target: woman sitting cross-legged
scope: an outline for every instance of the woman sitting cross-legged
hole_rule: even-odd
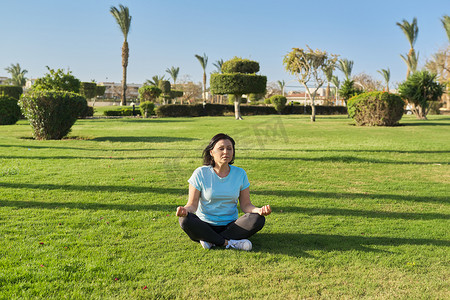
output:
[[[189,180],[189,196],[187,204],[177,208],[176,214],[179,218],[180,226],[193,241],[200,242],[204,249],[209,249],[214,246],[239,249],[248,251],[252,249],[252,245],[248,238],[263,228],[265,221],[265,217],[272,212],[269,204],[259,208],[253,205],[250,200],[249,188],[250,184],[245,171],[241,168],[233,166],[235,155],[235,142],[230,136],[221,133],[213,137],[203,153],[204,166],[197,168]],[[237,206],[238,200],[242,211],[246,214],[238,218],[238,210]]]

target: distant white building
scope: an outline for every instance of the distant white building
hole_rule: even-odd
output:
[[[25,89],[27,89],[31,88],[31,86],[35,83],[37,79],[27,79],[25,85]]]
[[[0,77],[0,85],[4,85],[8,83],[5,82],[10,78],[6,77]]]
[[[122,84],[121,83],[109,82],[98,82],[97,85],[106,87],[104,98],[109,99],[120,99],[121,95],[122,88]],[[127,98],[132,99],[137,99],[139,95],[138,91],[141,86],[142,88],[142,84],[127,83],[127,89],[126,94]]]

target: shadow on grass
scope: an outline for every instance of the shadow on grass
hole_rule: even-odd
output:
[[[450,123],[445,123],[429,122],[423,121],[425,122],[417,123],[405,123],[403,122],[399,124],[399,126],[403,126],[407,127],[412,126],[450,126]]]
[[[89,140],[94,141],[98,141],[121,142],[143,142],[156,143],[179,142],[189,142],[194,140],[198,140],[196,138],[174,137],[164,137],[158,136],[154,137],[150,136],[144,136],[140,137],[136,136],[116,136],[112,137],[99,137],[91,139]]]
[[[259,152],[270,151],[280,151],[291,152],[289,151],[298,152],[312,152],[316,153],[323,152],[338,152],[342,153],[346,152],[351,153],[388,153],[411,154],[450,154],[450,150],[397,150],[375,149],[366,150],[362,149],[353,150],[349,149],[303,149],[299,148],[295,149],[272,149],[262,148],[260,149],[255,149]],[[239,150],[256,150],[253,148],[236,148]]]
[[[406,201],[419,202],[442,203],[450,203],[450,199],[446,197],[426,196],[428,197],[418,196],[399,195],[391,194],[380,194],[350,193],[343,193],[325,192],[317,191],[313,192],[301,190],[252,190],[251,194],[268,196],[272,195],[276,197],[292,197],[301,199],[304,198],[323,198],[336,200],[337,199],[348,199],[352,200],[355,199],[361,200],[366,199],[385,200]]]
[[[335,162],[344,163],[366,163],[385,164],[418,165],[439,164],[443,164],[447,165],[450,162],[427,162],[407,161],[403,161],[385,160],[364,158],[352,156],[331,156],[327,157],[308,158],[302,157],[245,157],[245,159],[254,160],[272,160],[276,161],[276,160],[299,161],[324,162],[328,162],[337,163]]]
[[[68,185],[46,184],[18,183],[0,183],[0,187],[3,188],[30,189],[37,190],[37,189],[46,191],[47,190],[75,191],[86,192],[112,192],[135,193],[163,194],[176,195],[188,195],[188,188],[166,188],[158,187],[136,186],[124,186],[102,185]]]
[[[109,155],[105,156],[90,157],[86,156],[12,156],[2,155],[1,158],[6,159],[34,159],[38,160],[55,159],[71,159],[78,160],[82,159],[91,160],[134,160],[157,159],[196,159],[200,160],[201,159],[200,155],[196,156],[182,156],[184,157],[176,156],[151,156],[131,157],[127,156],[123,157],[113,156],[114,152]]]
[[[146,118],[148,119],[142,118],[133,119],[129,118],[125,118],[123,119],[117,119],[121,122],[126,123],[170,123],[189,122],[194,122],[194,120],[190,119],[170,119],[170,120],[158,118]]]
[[[319,198],[336,200],[337,199],[352,199],[362,200],[366,199],[375,200],[383,200],[406,201],[419,202],[442,203],[450,203],[448,197],[430,197],[384,194],[345,193],[320,192],[320,191],[313,192],[298,190],[256,190],[250,192],[255,195],[272,196],[277,198],[284,197],[291,197],[300,199],[309,198],[319,199]],[[183,188],[154,187],[127,185],[118,186],[112,185],[69,185],[47,184],[19,183],[2,182],[0,187],[4,188],[42,190],[46,191],[49,190],[75,191],[86,192],[110,192],[164,194],[175,195],[187,195],[188,191],[187,187]],[[290,207],[277,207],[285,211],[297,211],[301,212],[302,208]],[[323,214],[327,213],[331,214],[333,210],[331,207],[329,211],[319,209],[318,212]],[[403,218],[413,217],[414,213],[408,214],[404,213]],[[352,211],[356,215],[366,213],[362,211]],[[379,212],[380,217],[385,213]],[[351,214],[352,210],[346,212]],[[311,209],[312,214],[315,209]],[[392,213],[393,218],[396,213]],[[397,215],[397,217],[402,217],[402,215]],[[421,214],[417,215],[419,219]],[[345,213],[344,209],[341,213]]]
[[[255,251],[282,254],[297,257],[312,256],[305,251],[311,251],[318,250],[330,252],[335,251],[349,251],[378,252],[386,252],[386,251],[373,248],[371,246],[392,246],[413,245],[417,246],[426,245],[430,245],[442,247],[450,247],[450,241],[442,240],[382,237],[349,236],[335,235],[313,234],[287,233],[257,233],[251,240],[261,245]]]
[[[330,157],[307,158],[295,157],[246,157],[241,160],[248,160],[289,161],[293,163],[301,161],[318,162],[343,163],[363,163],[382,164],[405,165],[449,165],[450,162],[437,162],[433,161],[429,162],[405,161],[405,162],[385,160],[371,159],[361,158],[349,156],[334,156]],[[175,149],[171,149],[177,151],[170,156],[140,156],[135,157],[127,156],[122,157],[114,156],[114,152],[118,153],[122,150],[118,150],[108,149],[108,156],[30,156],[22,156],[2,155],[1,157],[5,159],[74,159],[78,160],[82,159],[93,160],[111,159],[120,160],[131,160],[154,159],[187,159],[191,158],[196,159],[200,159],[200,155],[196,156],[179,156],[180,150]],[[140,149],[140,151],[148,151],[152,150],[159,151],[168,151],[164,149],[153,149],[149,148],[147,149]],[[131,149],[123,151],[139,151],[139,149],[134,150]],[[200,150],[196,149],[190,149],[199,153],[200,153]],[[95,149],[91,149],[91,151],[99,151]]]
[[[150,151],[165,151],[163,152],[171,151],[180,152],[179,148],[170,149],[164,148],[116,148],[118,147],[110,148],[91,148],[87,146],[83,148],[81,147],[67,147],[50,145],[46,146],[40,145],[4,145],[0,144],[0,148],[14,148],[35,149],[60,149],[75,150],[88,151],[92,152],[95,151],[110,152],[108,153],[115,152],[127,152]],[[195,151],[201,154],[202,149],[197,148],[193,148],[189,149],[190,148],[183,147],[183,151]],[[174,154],[174,157],[180,158],[179,157]]]
[[[420,202],[443,203],[450,203],[449,197],[426,196],[428,197],[388,194],[376,194],[354,193],[341,193],[323,192],[317,191],[313,192],[301,190],[252,190],[251,193],[255,195],[259,195],[281,197],[292,197],[300,199],[305,198],[345,199],[357,199],[386,200],[405,201]],[[87,192],[115,192],[138,193],[152,193],[161,194],[182,195],[187,194],[187,188],[172,188],[137,186],[127,185],[122,186],[108,185],[69,185],[47,184],[16,183],[2,182],[0,187],[21,189],[25,188],[30,189],[53,190],[78,191]],[[284,209],[287,211],[292,208],[285,207]]]
[[[92,210],[110,210],[133,211],[167,211],[174,212],[176,208],[176,205],[154,204],[122,204],[100,203],[72,202],[51,202],[29,201],[10,201],[1,201],[0,207],[6,207],[27,208],[50,209],[62,209],[67,208],[71,209]]]
[[[430,213],[414,213],[392,212],[380,211],[364,210],[360,210],[337,208],[297,207],[293,207],[273,206],[274,213],[282,211],[283,213],[287,213],[292,212],[302,214],[306,214],[309,216],[316,216],[320,215],[329,216],[339,216],[362,217],[366,218],[387,219],[421,220],[433,220],[437,219],[448,220],[450,219],[450,214]]]

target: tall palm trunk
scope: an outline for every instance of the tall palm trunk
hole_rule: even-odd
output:
[[[327,85],[325,98],[327,99],[325,100],[329,100],[330,96],[330,84],[328,81]]]
[[[121,106],[126,106],[126,93],[127,87],[126,83],[127,77],[127,70],[129,53],[128,42],[125,40],[123,44],[122,51],[122,65],[123,69],[122,84],[121,104]]]
[[[206,72],[204,72],[203,75],[203,102],[205,105],[206,101],[206,80],[207,82]]]

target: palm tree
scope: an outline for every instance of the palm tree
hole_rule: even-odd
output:
[[[279,79],[277,82],[278,86],[279,85],[281,92],[282,90],[282,94],[284,97],[284,89],[286,84],[284,80],[280,81]]]
[[[217,73],[222,73],[222,66],[224,62],[223,59],[219,59],[221,60],[218,60],[214,63],[213,64],[217,69]]]
[[[332,76],[331,82],[335,87],[339,89],[340,87],[340,81],[337,76]]]
[[[330,82],[334,85],[336,89],[336,93],[335,98],[336,96],[336,102],[338,98],[338,93],[340,86],[340,81],[337,76],[335,76],[333,75]]]
[[[406,57],[400,55],[407,65],[407,74],[406,78],[408,78],[411,72],[415,72],[410,68],[415,65],[417,68],[418,55],[415,54],[414,45],[417,40],[418,35],[418,31],[417,18],[414,17],[412,23],[409,23],[407,20],[403,19],[401,24],[398,22],[396,23],[404,33],[410,45],[410,49]]]
[[[172,77],[174,85],[176,84],[176,82],[179,72],[180,68],[179,67],[175,68],[173,65],[170,69],[166,69],[166,72]]]
[[[147,79],[144,83],[144,85],[149,85],[159,87],[160,82],[164,80],[165,79],[164,75],[162,76],[154,75],[151,80]]]
[[[446,32],[450,43],[450,16],[446,15],[445,14],[441,20],[443,25],[443,26],[446,31]]]
[[[386,83],[386,91],[389,92],[389,88],[390,74],[390,69],[388,68],[387,70],[385,69],[378,70],[378,74],[379,72],[383,77]]]
[[[222,66],[224,62],[224,60],[223,59],[219,59],[219,60],[212,64],[215,66],[217,70],[212,72],[213,73],[217,73],[221,74],[222,72]],[[217,95],[220,103],[223,103],[224,99],[224,95]],[[214,102],[214,99],[213,100]]]
[[[350,77],[352,72],[354,62],[350,60],[346,59],[340,59],[338,62],[337,68],[344,73],[344,75],[347,81]]]
[[[120,28],[123,34],[124,38],[124,42],[122,48],[122,59],[123,75],[122,80],[121,103],[122,106],[126,105],[126,91],[127,87],[126,83],[129,52],[127,38],[130,28],[132,18],[129,14],[129,8],[120,4],[118,10],[115,6],[111,6],[110,11]]]
[[[12,85],[19,86],[24,86],[26,82],[26,80],[25,75],[28,71],[24,69],[22,70],[18,62],[17,64],[11,64],[11,66],[4,69],[11,74],[11,78],[7,82],[11,83]]]
[[[208,58],[205,53],[204,53],[203,57],[196,54],[195,57],[197,58],[203,69],[203,102],[206,103],[206,79],[207,81],[206,74],[206,68],[208,60]]]
[[[327,81],[326,98],[328,101],[330,94],[330,83],[332,79],[333,75],[333,72],[336,66],[335,64],[331,64],[327,66],[326,67],[324,70]]]
[[[407,66],[407,78],[408,78],[410,74],[416,72],[419,58],[419,53],[416,54],[414,51],[414,54],[411,56],[409,56],[409,53],[405,55],[400,55],[400,56]]]

